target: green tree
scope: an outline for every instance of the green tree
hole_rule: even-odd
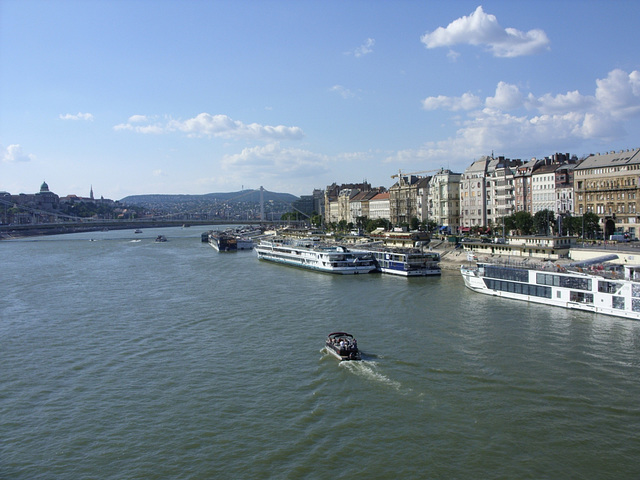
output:
[[[504,234],[505,236],[516,229],[517,227],[516,226],[515,215],[510,215],[503,218],[503,223],[505,231]]]
[[[365,216],[358,216],[356,219],[356,227],[360,230],[365,230],[368,222],[368,218]]]
[[[515,230],[521,235],[531,235],[533,228],[533,219],[532,215],[528,212],[524,211],[520,211],[513,214],[514,226]]]
[[[317,228],[318,228],[322,225],[323,221],[322,216],[317,214],[318,213],[313,213],[310,219],[311,225]]]
[[[386,230],[390,230],[391,226],[390,222],[385,219],[380,218],[376,219],[369,219],[367,222],[366,226],[366,230],[367,232],[371,232],[377,228],[382,228]]]
[[[582,236],[582,217],[576,217],[569,215],[565,219],[565,224],[568,224],[568,234],[573,235]]]
[[[420,223],[419,219],[417,217],[413,217],[411,220],[410,227],[411,230],[418,230]]]
[[[596,238],[597,234],[601,232],[601,227],[599,221],[599,217],[595,213],[591,212],[587,212],[582,217],[584,228],[584,238],[589,238],[591,239]]]
[[[533,219],[534,227],[536,233],[546,235],[551,235],[555,229],[555,212],[547,209],[536,212]]]
[[[558,217],[560,223],[561,231],[558,232],[560,236],[566,235],[573,236],[581,234],[581,217],[573,217],[570,213],[566,213]]]

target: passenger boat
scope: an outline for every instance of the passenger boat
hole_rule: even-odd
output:
[[[280,238],[266,240],[264,238],[255,248],[258,259],[270,261],[334,274],[351,274],[368,273],[376,271],[375,260],[370,252],[357,252],[351,251],[344,246],[320,244],[316,239],[296,240],[287,240]]]
[[[359,251],[370,252],[373,256],[376,262],[378,270],[383,273],[404,276],[417,276],[440,275],[442,270],[439,265],[440,259],[440,255],[435,252],[424,252],[416,248],[400,248],[368,246],[354,248],[354,251]]]
[[[237,241],[235,236],[222,231],[212,231],[208,237],[208,242],[213,248],[219,252],[230,252],[237,251]]]
[[[466,286],[475,292],[572,309],[587,311],[631,319],[640,320],[640,266],[619,265],[620,269],[606,269],[602,265],[583,268],[576,266],[561,267],[555,266],[551,269],[519,267],[480,263],[475,267],[461,267],[461,272]]]
[[[361,354],[357,346],[357,342],[353,336],[353,335],[343,332],[335,332],[329,334],[326,340],[326,349],[327,351],[341,360],[361,360]]]
[[[253,239],[249,237],[243,236],[237,236],[236,238],[237,250],[248,250],[253,249],[254,245]]]

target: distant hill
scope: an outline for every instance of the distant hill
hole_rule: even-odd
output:
[[[213,203],[217,202],[234,203],[260,203],[260,190],[243,190],[238,192],[218,193],[212,193],[199,195],[177,194],[161,194],[133,195],[122,198],[120,202],[126,205],[157,206],[169,207],[177,204],[194,203]],[[287,193],[278,193],[265,190],[263,193],[264,202],[284,203],[289,204],[299,199],[298,197]]]

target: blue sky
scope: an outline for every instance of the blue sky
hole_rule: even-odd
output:
[[[0,0],[0,191],[34,194],[45,180],[56,194],[88,196],[91,184],[96,196],[119,199],[131,194],[221,192],[257,188],[302,195],[331,184],[368,181],[375,186],[392,186],[392,174],[449,168],[460,173],[477,158],[492,154],[527,159],[565,151],[577,155],[640,147],[640,3],[636,1],[360,1],[290,1]]]

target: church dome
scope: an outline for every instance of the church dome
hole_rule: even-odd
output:
[[[41,184],[40,192],[48,192],[49,190],[49,188],[46,182],[43,182],[42,186]]]

